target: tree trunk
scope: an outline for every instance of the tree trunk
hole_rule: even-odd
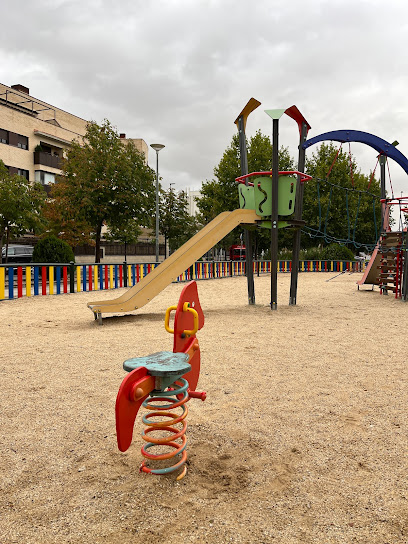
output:
[[[100,244],[101,236],[102,222],[97,226],[96,233],[96,237],[95,256],[95,263],[100,263]]]
[[[5,264],[9,263],[8,262],[8,250],[9,242],[10,232],[9,228],[7,228],[6,235],[6,245],[5,260]]]
[[[3,262],[2,253],[4,238],[4,234],[5,234],[4,230],[2,230],[0,236],[0,264],[4,263]]]

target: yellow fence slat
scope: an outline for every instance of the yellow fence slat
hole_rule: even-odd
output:
[[[25,268],[25,270],[26,276],[25,274],[26,280],[26,296],[29,297],[31,296],[31,267],[29,266]]]
[[[0,299],[4,299],[5,297],[5,268],[0,268]]]
[[[76,276],[77,284],[77,292],[80,292],[81,290],[81,267],[79,266],[76,267],[77,273],[77,278]]]
[[[49,294],[52,295],[54,294],[54,266],[49,266]]]

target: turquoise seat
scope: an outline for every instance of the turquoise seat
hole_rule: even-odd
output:
[[[136,368],[141,367],[145,367],[151,376],[163,377],[166,376],[181,376],[191,370],[191,366],[189,363],[189,355],[185,353],[179,352],[175,353],[166,351],[162,351],[142,357],[132,358],[127,360],[122,364],[125,371],[130,372]]]

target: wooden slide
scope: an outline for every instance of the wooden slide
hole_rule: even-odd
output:
[[[246,209],[238,209],[231,212],[224,212],[219,215],[145,277],[138,283],[116,299],[93,302],[89,302],[88,307],[95,313],[95,318],[100,317],[104,313],[119,313],[130,312],[143,306],[151,300],[188,268],[239,224],[254,224],[261,219],[254,210]]]

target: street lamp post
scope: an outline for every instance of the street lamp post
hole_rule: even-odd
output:
[[[172,186],[176,184],[172,181],[169,185],[170,196],[169,199],[169,205],[170,211],[168,229],[168,238],[166,243],[166,247],[165,251],[167,251],[167,245],[169,245],[169,257],[170,255],[170,237],[172,224],[173,212],[173,202],[174,204],[173,195],[173,191]]]
[[[155,230],[156,242],[156,263],[159,264],[159,178],[158,159],[158,155],[159,151],[165,147],[163,144],[152,144],[150,145],[156,152],[156,226]]]

